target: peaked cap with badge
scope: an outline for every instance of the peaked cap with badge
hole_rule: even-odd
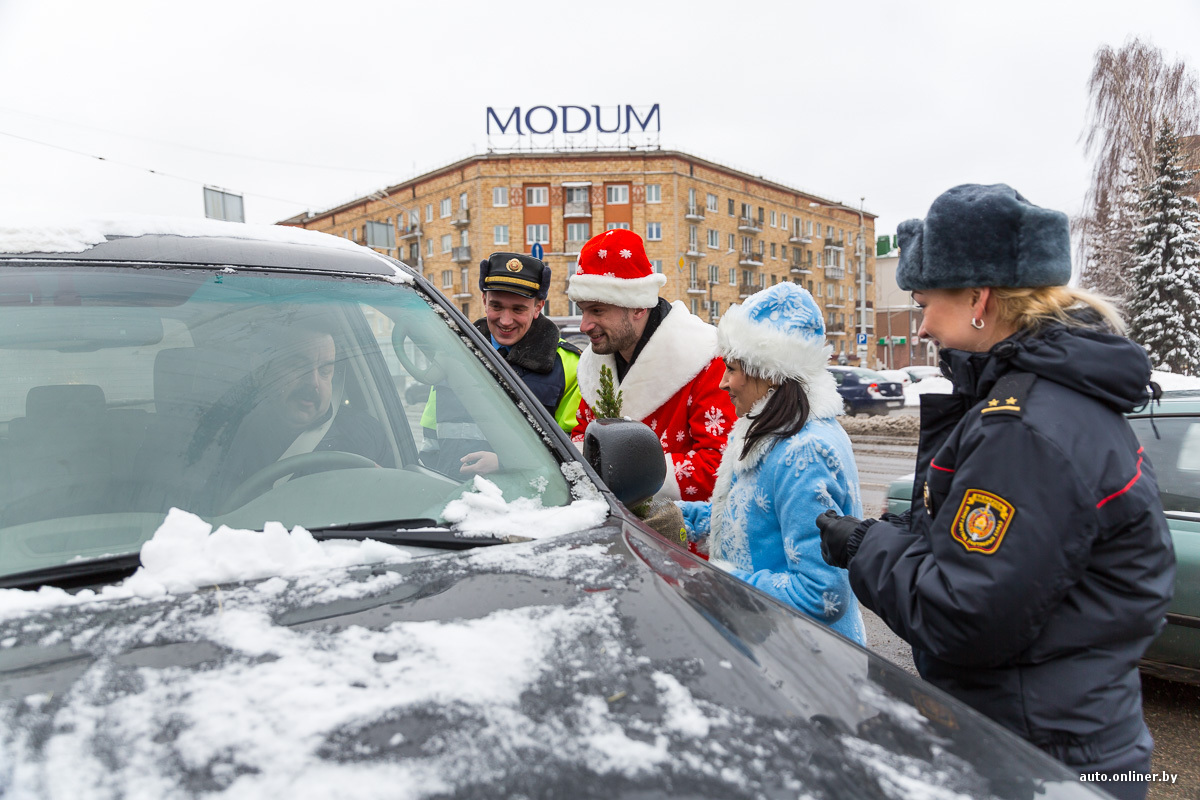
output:
[[[627,229],[612,229],[591,238],[581,249],[578,259],[576,272],[569,278],[568,295],[573,302],[599,302],[627,308],[652,308],[658,303],[658,291],[666,282],[666,276],[655,272],[647,256],[641,236]]]
[[[539,300],[545,300],[548,294],[551,276],[551,270],[541,260],[525,254],[506,252],[495,252],[487,259],[480,262],[479,288],[483,291],[504,291]]]

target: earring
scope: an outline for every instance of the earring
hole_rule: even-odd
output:
[[[985,326],[985,322],[981,319],[976,320],[973,316],[970,324],[974,329],[978,330],[982,330]]]

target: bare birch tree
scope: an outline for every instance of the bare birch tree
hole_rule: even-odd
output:
[[[1085,212],[1075,221],[1080,238],[1084,285],[1108,293],[1121,302],[1127,300],[1127,276],[1133,239],[1133,226],[1127,220],[1136,214],[1137,189],[1151,184],[1155,176],[1155,142],[1164,119],[1182,134],[1200,132],[1200,88],[1195,73],[1182,61],[1168,63],[1159,49],[1138,38],[1131,38],[1117,51],[1106,45],[1098,49],[1089,82],[1090,108],[1084,132],[1085,151],[1094,158],[1092,181],[1085,199]]]

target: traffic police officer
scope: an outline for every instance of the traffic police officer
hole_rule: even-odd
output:
[[[496,252],[480,263],[479,286],[483,293],[486,316],[473,324],[485,335],[565,432],[570,433],[575,427],[580,394],[576,379],[580,350],[560,337],[558,327],[542,314],[550,284],[551,270],[539,259],[520,253]],[[489,450],[480,432],[471,433],[474,424],[460,398],[452,396],[446,386],[432,392],[421,419],[425,441],[423,457],[428,464],[435,449],[441,451],[436,458],[443,468],[453,467],[464,473],[487,473],[497,468],[497,455]]]
[[[953,395],[923,395],[913,506],[905,515],[863,521],[830,513],[818,519],[826,561],[849,569],[851,585],[859,599],[912,645],[914,662],[922,676],[1082,773],[1150,773],[1152,741],[1143,719],[1138,661],[1162,627],[1174,586],[1174,555],[1153,469],[1122,414],[1147,403],[1150,363],[1143,348],[1121,335],[1123,325],[1111,304],[1066,285],[1072,273],[1067,215],[1034,206],[1007,185],[954,187],[935,200],[926,219],[901,223],[897,281],[925,311],[919,334],[941,345],[942,370],[954,383]],[[1104,788],[1119,797],[1145,797],[1145,781],[1105,782]]]

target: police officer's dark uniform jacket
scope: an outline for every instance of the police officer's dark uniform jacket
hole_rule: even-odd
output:
[[[1079,312],[1080,327],[1051,322],[1000,341],[984,354],[942,349],[942,370],[954,382],[954,395],[922,395],[921,430],[912,508],[905,516],[863,521],[850,538],[857,548],[849,565],[851,585],[859,599],[911,645],[920,675],[1068,764],[1109,772],[1148,766],[1152,742],[1142,717],[1138,660],[1162,627],[1174,585],[1174,553],[1153,470],[1123,414],[1147,403],[1150,363],[1140,345],[1098,329],[1099,314],[1090,309]]]
[[[554,417],[560,403],[576,385],[574,373],[568,376],[566,364],[559,351],[565,351],[575,357],[573,364],[581,353],[580,349],[560,337],[559,327],[543,315],[539,315],[531,324],[529,329],[519,342],[500,351],[505,359],[548,412]],[[483,318],[475,321],[474,325],[485,337],[490,336],[487,320]],[[573,409],[570,416],[573,422],[574,413]]]

